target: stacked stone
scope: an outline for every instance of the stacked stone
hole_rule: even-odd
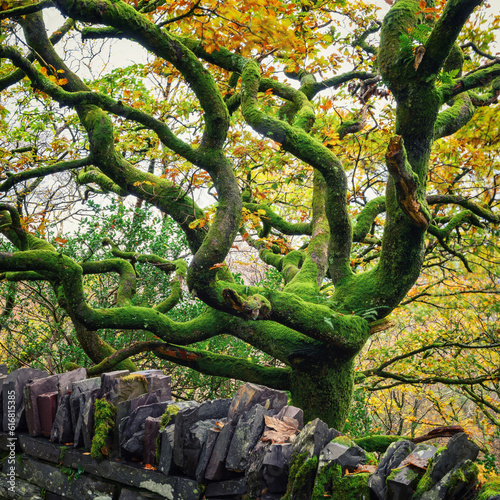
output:
[[[457,500],[474,497],[478,470],[474,463],[479,449],[463,433],[455,434],[441,450],[426,444],[415,445],[409,441],[396,441],[389,447],[376,468],[364,465],[375,459],[352,441],[317,418],[304,427],[302,409],[287,405],[286,393],[250,383],[242,385],[233,398],[202,402],[175,402],[171,399],[170,378],[158,370],[136,372],[118,371],[87,379],[84,368],[52,377],[43,371],[23,368],[8,374],[0,364],[0,428],[0,449],[8,451],[14,429],[16,451],[24,454],[15,462],[17,487],[13,493],[6,485],[9,464],[4,460],[4,474],[0,474],[0,498],[42,498],[42,488],[46,499],[87,498],[111,499],[230,500],[254,499],[269,500],[307,500],[325,497],[388,500]],[[116,418],[107,438],[107,459],[98,461],[90,456],[94,430],[94,408],[98,399],[116,407]],[[481,499],[496,500],[496,485],[493,496],[482,495]]]

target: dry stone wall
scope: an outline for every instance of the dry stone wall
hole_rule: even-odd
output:
[[[479,449],[463,433],[455,435],[442,450],[426,444],[416,446],[409,441],[399,441],[392,444],[375,467],[375,457],[318,419],[304,425],[302,409],[288,405],[286,393],[250,383],[242,385],[233,398],[201,402],[172,400],[169,378],[160,369],[137,372],[117,371],[88,379],[84,368],[58,375],[23,367],[8,374],[0,364],[0,449],[4,463],[0,475],[0,498],[44,500],[68,499],[129,500],[133,499],[206,500],[302,500],[331,498],[389,500],[417,500],[474,498],[477,482],[477,468],[474,463]]]

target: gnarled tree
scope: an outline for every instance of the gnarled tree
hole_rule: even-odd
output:
[[[61,140],[61,128],[53,134],[54,151],[67,150],[70,159],[49,157],[43,164],[36,155],[16,169],[8,167],[21,147],[31,146],[28,136],[3,148],[4,162],[1,190],[8,198],[22,183],[65,171],[74,172],[74,182],[123,196],[135,196],[172,218],[185,233],[192,256],[187,263],[123,250],[109,240],[115,258],[97,261],[75,262],[43,239],[29,233],[16,207],[3,204],[1,232],[18,250],[0,255],[0,270],[6,280],[47,280],[53,287],[61,304],[73,321],[80,341],[93,363],[92,374],[110,368],[145,350],[205,373],[236,378],[290,391],[295,404],[304,407],[307,418],[318,417],[341,429],[348,413],[354,382],[353,361],[371,335],[384,328],[387,316],[400,304],[421,273],[429,233],[449,252],[465,260],[449,243],[458,230],[499,223],[494,194],[486,206],[478,195],[456,192],[456,181],[427,190],[435,142],[456,133],[473,119],[478,107],[495,105],[500,89],[500,61],[486,53],[488,39],[478,37],[482,45],[464,62],[463,36],[477,42],[468,20],[481,0],[449,0],[439,8],[433,1],[397,0],[380,23],[372,6],[350,2],[225,2],[207,1],[185,2],[101,0],[46,0],[3,3],[0,55],[2,63],[0,86],[6,103],[4,113],[14,112],[16,94],[35,96],[49,118],[56,113],[53,103],[70,110],[61,114],[66,131],[79,127],[84,139]],[[128,79],[150,77],[147,84],[131,92],[124,74],[83,80],[70,56],[94,41],[104,39],[129,39],[143,46],[149,57],[147,65],[136,65]],[[280,290],[240,284],[224,261],[239,236],[258,251],[262,261],[280,272],[285,283]],[[148,263],[176,276],[171,295],[155,304],[133,305],[137,261]],[[234,336],[279,360],[280,367],[260,366],[248,360],[196,349],[191,344],[223,333]],[[366,180],[359,184],[347,151],[372,123],[371,132],[385,151],[385,160],[363,165]],[[114,272],[120,277],[114,308],[92,308],[86,296],[85,275]],[[158,338],[116,351],[99,339],[99,329],[148,330]],[[174,322],[167,313],[181,300],[181,282],[184,278],[190,291],[208,306],[200,316],[188,322]],[[209,188],[216,200],[213,216],[204,213],[190,195],[199,184]],[[47,36],[42,13],[53,6],[68,20],[52,37]],[[76,26],[84,42],[58,54],[57,43]],[[347,84],[359,109],[340,113]],[[382,117],[381,96],[393,102],[394,124]],[[358,266],[353,251],[366,258],[366,266]],[[346,19],[353,25],[351,33],[341,29]]]

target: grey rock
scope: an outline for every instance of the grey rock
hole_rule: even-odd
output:
[[[26,384],[23,389],[24,401],[28,431],[31,436],[37,436],[41,435],[41,425],[37,398],[42,394],[55,391],[57,388],[58,377],[56,375],[35,380]]]
[[[159,402],[158,395],[155,393],[146,393],[136,398],[118,403],[117,408],[117,415],[115,425],[115,430],[114,435],[118,438],[113,441],[113,451],[112,449],[113,456],[121,457],[121,451],[119,443],[121,432],[124,428],[129,416],[134,410],[140,406],[144,406],[153,404]]]
[[[183,442],[184,459],[183,462],[182,471],[187,477],[196,478],[196,472],[203,447],[207,439],[209,431],[216,428],[216,424],[217,420],[212,419],[210,420],[204,420],[196,422],[187,433]]]
[[[130,374],[127,369],[101,374],[101,391],[100,398],[104,398],[116,405],[120,402],[136,398],[139,396],[148,392],[148,382],[145,376],[141,372],[137,372]]]
[[[169,475],[171,466],[173,461],[173,453],[174,431],[174,424],[167,426],[164,430],[160,432],[160,439],[161,443],[160,452],[160,458],[158,468],[164,475]]]
[[[254,448],[262,434],[265,426],[264,416],[270,413],[261,404],[256,404],[246,413],[240,418],[235,428],[233,436],[231,440],[226,460],[226,469],[234,471],[244,471],[246,467],[250,451]]]
[[[60,445],[49,442],[47,439],[39,437],[32,437],[28,435],[19,433],[18,438],[19,445],[22,452],[33,457],[57,464],[59,464],[64,453],[64,449]]]
[[[234,428],[228,421],[221,430],[213,448],[211,456],[205,471],[205,480],[214,480],[219,481],[228,477],[229,475],[225,465],[227,454],[233,434]],[[175,456],[175,449],[174,454]]]
[[[292,445],[292,461],[290,466],[292,468],[295,460],[300,460],[305,462],[315,456],[319,456],[320,452],[333,437],[336,434],[334,430],[328,428],[327,424],[319,419],[315,419],[307,424],[295,439]],[[289,477],[289,486],[291,493],[291,497],[297,500],[309,500],[311,497],[316,474],[316,468],[311,469],[298,480],[294,477]]]
[[[207,438],[202,448],[200,455],[196,472],[196,480],[200,483],[204,481],[206,469],[210,460],[216,442],[220,434],[220,430],[212,429],[208,431]],[[225,419],[223,419],[223,420],[225,424]]]
[[[160,495],[170,500],[198,500],[201,496],[201,490],[198,484],[194,481],[187,478],[172,476],[167,476],[158,471],[152,470],[147,470],[142,467],[121,461],[109,460],[97,461],[92,459],[90,455],[83,455],[79,450],[69,449],[65,454],[63,461],[63,466],[77,469],[82,466],[86,473],[98,476],[127,486],[149,491]]]
[[[91,447],[94,428],[94,424],[95,402],[100,393],[100,388],[97,388],[80,393],[78,400],[79,413],[76,426],[74,430],[74,446],[76,447],[83,446],[86,451],[90,451]]]
[[[397,468],[402,461],[415,449],[415,445],[411,441],[403,440],[393,443],[389,446],[381,460],[375,472],[370,478],[368,482],[368,486],[372,491],[377,499],[381,500],[385,499],[387,489],[386,480],[393,469]]]
[[[144,441],[145,423],[146,418],[151,417],[161,417],[169,404],[173,404],[173,402],[160,402],[149,405],[140,406],[130,413],[129,417],[122,419],[120,426],[120,430],[119,441],[122,453],[126,456],[134,457],[142,459]]]
[[[111,500],[118,495],[118,487],[110,483],[86,475],[82,475],[76,480],[71,480],[69,474],[65,473],[59,468],[54,465],[50,465],[33,459],[28,458],[24,455],[18,463],[16,474],[22,479],[28,480],[43,488],[49,492],[57,494],[67,498],[76,500],[89,499]]]
[[[303,410],[297,407],[287,405],[282,408],[274,417],[282,421],[284,417],[292,418],[298,421],[298,430],[302,430],[304,425],[303,420],[304,413]]]
[[[318,470],[321,470],[321,464],[325,462],[329,463],[334,462],[338,463],[341,467],[342,473],[343,475],[347,471],[352,472],[357,469],[358,465],[364,464],[366,461],[366,453],[362,448],[355,446],[348,447],[341,444],[331,442],[326,445],[321,452],[319,456],[319,461]]]
[[[5,377],[2,387],[3,397],[3,430],[6,431],[16,430],[23,431],[27,429],[25,414],[25,409],[23,389],[26,384],[34,380],[46,377],[50,374],[41,370],[29,368],[21,368],[13,371]],[[9,424],[8,419],[8,408],[13,408],[14,412],[14,421]]]
[[[8,369],[6,364],[4,363],[0,363],[0,376],[3,375],[7,375],[8,373]]]
[[[437,454],[430,467],[430,475],[434,483],[436,483],[440,480],[458,463],[464,460],[469,460],[473,461],[476,459],[479,452],[479,447],[474,443],[468,440],[466,433],[459,433],[450,438],[445,449]]]
[[[211,498],[215,498],[234,497],[240,495],[244,495],[247,491],[246,482],[244,476],[243,478],[237,479],[228,480],[220,482],[211,483],[206,486],[205,492],[205,496],[207,499]]]
[[[463,460],[454,467],[448,472],[428,491],[422,495],[421,500],[443,500],[447,499],[460,500],[467,498],[470,493],[474,488],[477,482],[477,469],[471,460]]]
[[[19,499],[40,500],[46,500],[46,495],[42,488],[33,484],[16,477],[14,490],[9,482],[9,478],[6,474],[0,473],[0,499],[19,500]]]
[[[65,443],[73,442],[74,435],[72,426],[70,404],[70,395],[68,394],[61,398],[57,410],[53,426],[51,432],[50,439],[52,442]]]
[[[120,492],[119,500],[164,500],[165,497],[151,492],[130,489],[126,488],[122,488]]]
[[[262,463],[262,472],[265,483],[269,492],[272,493],[284,493],[287,488],[289,470],[292,448],[291,442],[284,444],[271,444],[268,448]]]
[[[424,473],[424,469],[416,467],[411,465],[407,465],[389,475],[386,481],[387,485],[387,496],[393,500],[404,500],[411,498],[420,479]],[[436,447],[424,443],[420,443],[405,459],[404,462],[414,459],[424,460],[428,460],[433,457],[437,450]]]
[[[271,442],[265,442],[259,441],[251,452],[249,459],[247,463],[247,467],[245,471],[245,475],[247,483],[247,491],[250,498],[259,498],[263,492],[267,490],[266,479],[264,478],[263,467],[264,458],[271,446]]]
[[[307,424],[293,442],[292,454],[299,453],[307,452],[307,457],[318,456],[320,452],[325,446],[329,442],[333,439],[334,431],[327,426],[324,422],[317,418]]]
[[[85,368],[77,368],[77,369],[57,375],[58,379],[58,387],[59,397],[61,397],[73,391],[73,383],[87,379],[87,372]]]
[[[71,413],[71,417],[73,428],[76,429],[77,427],[80,411],[79,403],[80,401],[80,395],[84,392],[90,391],[101,388],[101,377],[96,377],[94,378],[86,379],[81,381],[73,382],[71,386],[70,405]],[[75,436],[75,443],[79,443],[79,436]]]
[[[146,464],[156,465],[156,445],[157,439],[160,429],[160,425],[161,417],[147,417],[145,423],[144,441],[143,448],[143,463]]]
[[[228,411],[227,418],[228,423],[235,425],[241,416],[256,404],[260,404],[267,410],[271,409],[279,412],[287,403],[287,397],[286,392],[272,389],[264,386],[251,383],[247,383],[239,388],[232,400],[231,405]]]
[[[55,419],[57,409],[58,399],[58,391],[53,392],[45,393],[38,396],[37,401],[37,405],[40,419],[41,435],[49,438]]]
[[[221,420],[226,417],[231,401],[227,399],[219,399],[212,401],[207,401],[201,404],[194,402],[185,402],[190,405],[183,407],[176,403],[181,409],[175,416],[174,458],[175,464],[182,468],[184,467],[184,446],[186,437],[194,424],[199,421],[204,420]]]

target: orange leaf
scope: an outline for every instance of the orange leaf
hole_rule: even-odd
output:
[[[422,10],[426,8],[427,6],[426,0],[420,0],[419,5],[419,9]]]

